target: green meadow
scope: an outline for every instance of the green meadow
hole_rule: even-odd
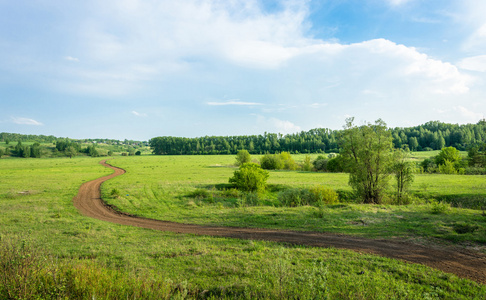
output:
[[[71,203],[81,183],[109,174],[110,170],[99,165],[100,158],[79,157],[75,158],[29,159],[0,159],[0,166],[0,273],[0,298],[13,299],[138,299],[286,299],[485,299],[486,286],[423,266],[351,251],[286,245],[268,242],[239,240],[161,232],[103,222],[80,215]],[[484,249],[486,241],[486,216],[482,210],[451,206],[445,202],[458,194],[466,201],[483,201],[486,193],[484,177],[452,175],[417,175],[412,189],[414,204],[403,206],[358,204],[346,197],[338,204],[319,207],[284,208],[279,204],[278,192],[289,188],[325,185],[349,196],[346,174],[315,173],[296,171],[274,171],[270,173],[269,190],[262,195],[242,194],[227,184],[234,171],[234,156],[149,156],[117,157],[109,162],[124,169],[128,172],[102,185],[103,199],[123,211],[151,218],[188,223],[336,232],[368,237],[399,238],[429,243]],[[465,233],[457,233],[457,224],[465,224],[475,229]]]

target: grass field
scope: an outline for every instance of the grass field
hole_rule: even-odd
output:
[[[419,238],[445,241],[486,244],[486,219],[482,211],[456,208],[445,204],[438,204],[432,199],[439,198],[464,197],[484,201],[486,197],[486,182],[483,176],[473,176],[426,174],[418,174],[411,191],[425,199],[418,199],[421,205],[398,206],[392,205],[363,205],[352,203],[325,206],[320,208],[307,206],[295,208],[281,207],[277,199],[277,192],[261,195],[257,205],[241,205],[241,198],[246,198],[232,189],[227,183],[235,169],[232,165],[234,156],[148,156],[142,157],[115,159],[110,163],[128,170],[125,175],[109,181],[103,186],[104,198],[111,204],[126,212],[150,218],[197,224],[229,226],[274,228],[343,233],[375,238],[381,237]],[[268,182],[274,190],[295,187],[309,187],[315,185],[323,185],[337,190],[349,191],[347,174],[341,174],[289,171],[271,171]],[[454,229],[457,224],[468,224],[477,229],[467,234],[457,233]],[[191,197],[191,194],[201,189],[209,191],[205,197]],[[109,197],[112,189],[119,189],[121,197],[116,198]]]
[[[99,158],[83,158],[33,159],[0,159],[0,249],[1,273],[24,266],[38,267],[37,272],[26,272],[25,279],[30,291],[18,287],[17,296],[41,294],[45,298],[113,299],[138,298],[264,298],[394,299],[485,299],[486,286],[422,266],[344,250],[289,246],[267,242],[247,241],[160,232],[108,223],[81,216],[72,205],[72,199],[83,182],[108,174],[109,170],[98,164]],[[398,236],[426,238],[433,228],[423,233],[417,230],[426,223],[440,224],[444,233],[437,232],[435,239],[455,242],[470,242],[480,246],[483,242],[485,217],[477,210],[455,209],[438,214],[430,213],[431,206],[370,206],[348,204],[325,207],[323,213],[314,207],[292,208],[265,206],[238,206],[231,192],[220,200],[215,196],[211,202],[186,196],[197,189],[207,189],[219,197],[233,172],[234,156],[210,156],[170,157],[142,156],[138,157],[118,157],[110,162],[126,169],[128,173],[104,184],[103,191],[107,195],[115,187],[123,195],[118,199],[108,199],[119,207],[136,214],[185,222],[273,227],[342,232],[366,236]],[[269,180],[274,189],[323,184],[346,190],[347,175],[277,171],[271,173]],[[430,182],[427,187],[420,187],[421,182],[430,180],[417,178],[417,191],[444,194],[459,190],[463,194],[485,192],[478,189],[481,177],[470,177],[449,192]],[[454,222],[477,223],[480,229],[462,236],[450,231]],[[9,284],[0,284],[0,298],[5,297]],[[390,225],[395,218],[403,224],[396,229]],[[416,215],[427,220],[414,224]],[[368,225],[355,225],[347,219]],[[268,199],[269,204],[276,203],[274,199]],[[400,234],[399,228],[408,228]],[[268,222],[270,214],[274,224]]]

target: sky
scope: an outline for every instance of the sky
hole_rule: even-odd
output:
[[[263,1],[249,0],[72,0],[0,0],[0,132],[53,135],[59,137],[147,140],[157,136],[197,137],[206,136],[257,135],[265,132],[287,134],[318,128],[341,129],[348,117],[354,117],[357,125],[381,119],[390,127],[412,127],[434,120],[457,124],[476,123],[486,115],[486,0],[276,0]]]

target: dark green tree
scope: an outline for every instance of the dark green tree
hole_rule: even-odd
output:
[[[68,146],[64,151],[64,152],[66,156],[71,158],[77,155],[78,152],[74,146]]]

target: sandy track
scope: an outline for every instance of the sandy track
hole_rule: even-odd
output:
[[[204,226],[163,221],[138,217],[116,211],[104,203],[101,197],[100,186],[105,181],[125,173],[124,170],[107,164],[105,160],[101,164],[114,170],[113,174],[85,183],[81,186],[78,193],[73,199],[74,206],[84,215],[90,217],[118,224],[134,226],[162,231],[166,231],[231,238],[255,240],[262,240],[310,246],[319,247],[333,247],[353,250],[358,252],[369,253],[414,263],[423,264],[449,273],[453,273],[463,278],[468,278],[486,285],[486,255],[481,253],[463,250],[457,251],[447,249],[429,248],[401,241],[370,239],[334,234],[311,232],[301,232],[286,230]]]

